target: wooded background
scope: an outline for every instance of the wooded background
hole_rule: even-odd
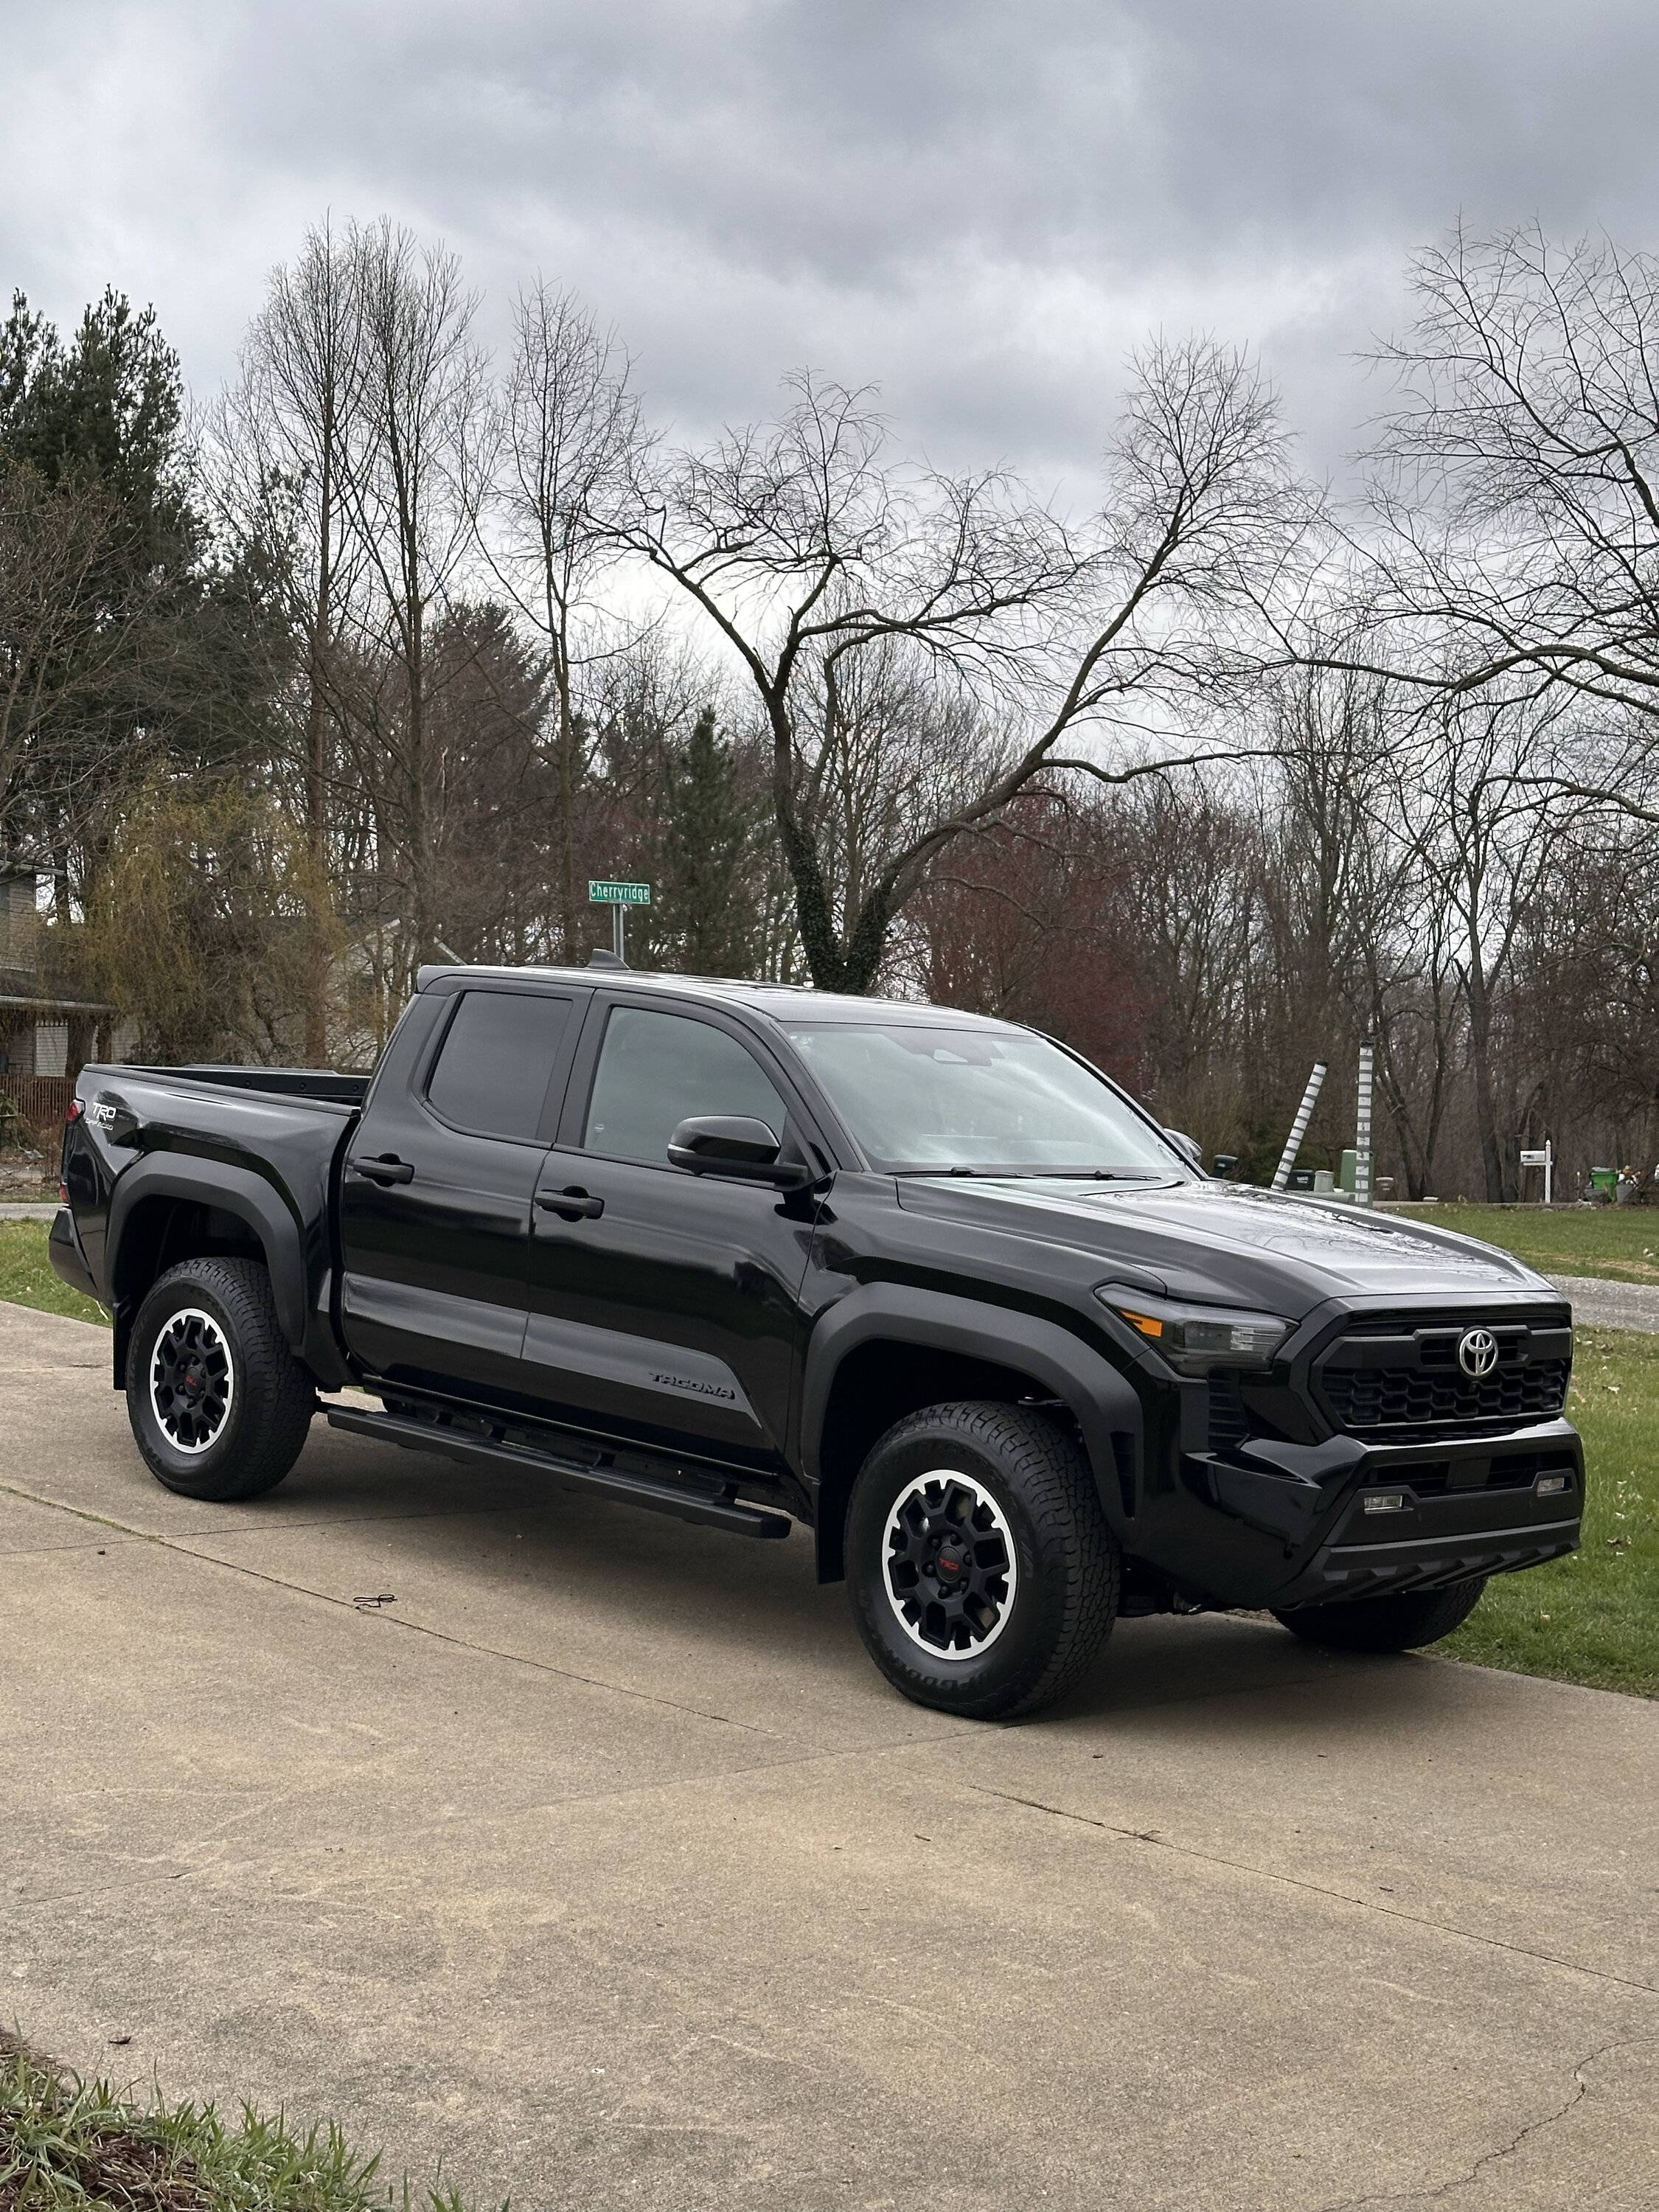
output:
[[[42,987],[111,1010],[70,1021],[72,1064],[123,1040],[140,1056],[371,1064],[422,961],[581,962],[610,927],[585,896],[590,874],[649,878],[654,902],[629,919],[635,964],[914,994],[1029,1021],[1073,1042],[1177,1125],[1266,1176],[1316,1056],[1333,1069],[1304,1160],[1328,1164],[1351,1134],[1358,1042],[1376,1042],[1380,1169],[1407,1194],[1516,1196],[1518,1150],[1553,1135],[1565,1170],[1659,1159],[1659,271],[1646,256],[1528,233],[1443,240],[1413,264],[1414,326],[1382,356],[1383,403],[1346,499],[1302,478],[1274,395],[1249,358],[1212,340],[1149,346],[1102,433],[1098,496],[1064,513],[995,466],[953,475],[904,449],[871,392],[793,376],[775,418],[687,449],[653,424],[621,340],[556,287],[526,284],[504,359],[485,357],[462,269],[443,248],[387,222],[313,233],[270,280],[231,389],[194,403],[155,317],[110,290],[66,336],[16,297],[0,336],[0,867],[40,872]]]

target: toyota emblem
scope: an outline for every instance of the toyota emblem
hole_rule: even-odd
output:
[[[1497,1364],[1498,1356],[1498,1344],[1493,1334],[1486,1328],[1475,1328],[1466,1332],[1457,1346],[1458,1364],[1468,1376],[1477,1380],[1488,1376]]]

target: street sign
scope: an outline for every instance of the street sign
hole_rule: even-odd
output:
[[[629,907],[647,907],[651,902],[650,884],[610,879],[589,879],[589,902],[611,907],[613,915],[613,951],[617,961],[625,961],[625,916]]]

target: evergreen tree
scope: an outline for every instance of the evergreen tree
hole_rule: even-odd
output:
[[[665,764],[665,817],[661,926],[672,938],[682,969],[690,973],[737,976],[752,973],[757,952],[757,902],[755,891],[761,816],[752,787],[732,741],[720,735],[713,708],[702,709],[685,744],[667,754]]]

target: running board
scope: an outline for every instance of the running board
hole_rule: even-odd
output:
[[[601,1463],[587,1465],[546,1451],[500,1443],[435,1424],[335,1404],[325,1407],[329,1425],[407,1448],[434,1453],[465,1463],[545,1474],[563,1486],[672,1515],[687,1522],[760,1539],[781,1539],[789,1533],[788,1517],[727,1497],[704,1496],[672,1481]]]

